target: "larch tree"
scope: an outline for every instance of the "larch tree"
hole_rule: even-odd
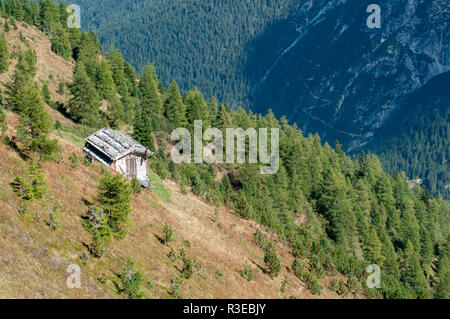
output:
[[[74,75],[74,81],[70,86],[70,90],[73,96],[68,103],[69,113],[74,120],[90,127],[94,127],[98,126],[100,120],[99,107],[101,104],[94,85],[87,74],[83,63],[77,63],[76,69]]]
[[[8,50],[8,46],[4,36],[4,34],[3,33],[0,37],[0,73],[3,73],[8,70],[9,65],[10,63],[9,59],[10,55]]]
[[[59,154],[60,148],[57,141],[54,139],[49,139],[48,134],[54,129],[49,115],[45,109],[40,92],[34,83],[30,80],[19,93],[17,97],[18,106],[20,110],[19,115],[20,124],[18,128],[17,136],[19,140],[23,145],[25,151],[29,151],[35,154],[38,154],[40,160],[50,160],[55,158]]]
[[[194,121],[199,120],[203,120],[203,128],[206,129],[210,124],[210,113],[208,105],[204,98],[202,94],[197,88],[193,88],[195,89],[190,91],[184,96],[184,102],[186,106],[186,111],[188,123],[192,126],[194,125]]]
[[[163,112],[163,105],[161,99],[159,95],[158,87],[158,83],[155,69],[153,65],[149,64],[144,69],[143,74],[140,81],[140,88],[142,99],[142,107],[145,112],[150,116],[162,116]]]
[[[171,83],[168,89],[168,95],[164,105],[165,109],[165,113],[166,117],[170,120],[174,127],[183,127],[186,123],[186,108],[184,104],[178,87],[175,81]]]

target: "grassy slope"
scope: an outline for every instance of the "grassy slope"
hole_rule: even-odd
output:
[[[199,261],[202,267],[191,279],[185,281],[179,291],[184,298],[280,298],[294,296],[298,298],[315,298],[289,270],[292,260],[287,247],[277,241],[276,235],[267,234],[276,244],[283,268],[279,277],[273,280],[263,273],[263,251],[253,242],[253,234],[259,226],[252,222],[241,220],[222,207],[219,215],[220,229],[215,220],[215,208],[206,204],[199,198],[190,193],[183,195],[179,192],[179,186],[169,181],[155,181],[158,190],[153,193],[145,192],[135,197],[131,217],[129,232],[126,238],[110,245],[105,256],[100,259],[90,259],[85,266],[79,259],[90,240],[88,234],[81,225],[81,218],[95,194],[98,181],[101,176],[101,165],[85,166],[81,164],[76,170],[70,170],[68,156],[74,150],[81,159],[83,140],[67,131],[56,135],[63,149],[64,161],[60,163],[51,162],[43,164],[49,186],[45,197],[31,205],[29,215],[22,216],[18,212],[19,202],[12,192],[9,183],[22,172],[27,164],[14,150],[0,143],[0,298],[119,298],[113,283],[128,257],[132,258],[146,279],[153,283],[153,288],[145,288],[145,298],[169,298],[167,290],[181,267],[181,262],[172,262],[167,256],[170,249],[160,243],[159,238],[165,221],[172,226],[177,240],[172,246],[177,250],[184,248],[188,255]],[[18,31],[11,30],[6,36],[11,51],[15,45],[21,45],[18,35],[20,30],[32,43],[32,47],[36,49],[38,58],[36,80],[49,81],[53,99],[62,101],[68,98],[55,94],[58,82],[48,78],[70,80],[73,63],[65,61],[50,51],[50,43],[44,34],[30,27],[26,29],[20,26]],[[66,287],[67,266],[74,263],[80,264],[82,271],[82,289],[70,289]],[[61,208],[62,214],[61,226],[53,232],[46,224],[51,210],[55,204]],[[254,269],[254,279],[249,283],[238,274],[247,260]],[[60,120],[64,126],[76,129],[76,125],[49,107],[53,120]],[[18,120],[16,115],[8,111],[9,136],[14,136]],[[0,76],[1,87],[8,81],[13,65],[10,71]],[[335,293],[325,289],[320,297],[337,298]],[[284,294],[279,291],[284,278],[289,280]],[[325,287],[331,278],[325,278],[321,282]],[[223,274],[220,278],[217,274],[217,269]]]

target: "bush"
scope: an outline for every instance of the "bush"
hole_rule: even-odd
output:
[[[246,263],[246,266],[240,271],[240,275],[248,281],[251,281],[253,278],[253,270],[250,265]]]
[[[143,294],[141,290],[141,287],[144,282],[144,278],[140,272],[134,269],[134,262],[129,258],[126,265],[123,269],[122,274],[121,272],[120,278],[122,286],[121,293],[126,295],[130,299],[138,299],[142,298]]]
[[[91,234],[92,241],[90,245],[89,246],[89,250],[90,254],[96,258],[100,258],[104,255],[106,251],[106,247],[104,239],[98,230],[96,228]]]
[[[16,177],[11,183],[10,185],[13,191],[22,201],[23,207],[23,211],[26,212],[29,203],[30,203],[35,199],[41,199],[46,192],[46,179],[43,171],[36,162],[32,162],[25,170],[24,175]]]
[[[141,193],[142,189],[142,187],[138,180],[137,180],[136,176],[134,176],[131,181],[131,187],[133,194],[137,194]]]
[[[254,239],[256,243],[260,248],[264,249],[268,241],[266,235],[264,234],[258,229],[255,233],[254,235]]]
[[[53,104],[52,103],[51,98],[51,94],[47,83],[45,83],[42,88],[42,94],[45,102],[49,105]]]
[[[48,224],[51,229],[56,230],[60,225],[60,209],[58,205],[55,205],[53,209],[52,211],[51,209],[49,216],[49,220]]]
[[[165,222],[163,229],[163,240],[165,245],[167,245],[169,243],[174,241],[175,239],[173,233],[173,231],[170,225],[166,223]]]
[[[295,258],[291,268],[295,276],[299,278],[299,279],[303,279],[305,275],[306,268],[299,258]]]
[[[335,291],[336,293],[345,297],[348,293],[348,289],[343,280],[341,279],[339,279],[333,278],[329,285],[330,290]]]
[[[73,170],[77,169],[79,165],[79,161],[77,156],[75,152],[73,151],[70,156],[69,158],[70,162],[70,166],[71,170]]]
[[[65,84],[63,81],[59,83],[57,92],[59,95],[63,95],[65,92]]]
[[[319,283],[316,277],[309,272],[306,272],[304,276],[305,278],[305,282],[307,286],[307,287],[311,292],[312,294],[316,295],[320,295],[322,290],[322,286]]]
[[[60,121],[58,120],[57,119],[54,125],[55,130],[59,130],[58,131],[62,130],[62,125]]]
[[[276,252],[275,248],[273,244],[269,242],[264,249],[264,261],[266,265],[266,271],[272,279],[278,276],[281,270],[281,264]]]
[[[280,289],[280,291],[282,294],[285,293],[286,287],[288,283],[288,279],[286,278],[285,278],[282,283]]]
[[[181,271],[181,275],[186,279],[190,279],[193,276],[195,268],[195,261],[189,258],[186,254],[182,253],[182,257],[183,267]]]
[[[179,289],[181,286],[183,282],[183,278],[181,276],[173,280],[169,291],[168,292],[173,298],[177,298],[178,299],[182,298],[180,294],[179,293]]]

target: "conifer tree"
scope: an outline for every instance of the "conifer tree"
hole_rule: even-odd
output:
[[[166,117],[170,120],[174,127],[183,127],[186,123],[186,109],[185,107],[177,85],[174,80],[169,87],[168,91],[168,95],[164,105],[165,109],[165,113]]]
[[[8,125],[6,117],[6,115],[1,104],[0,105],[0,128],[1,138],[3,138],[5,133],[8,129]]]
[[[233,128],[234,126],[233,119],[229,109],[225,104],[221,104],[218,113],[216,120],[213,123],[214,126],[220,128],[224,129],[227,128]]]
[[[108,111],[109,123],[112,128],[118,128],[121,122],[122,124],[125,116],[124,107],[120,100],[116,98],[113,98],[109,106],[108,107]]]
[[[51,94],[47,83],[44,83],[43,87],[42,88],[42,95],[44,99],[45,103],[48,103],[46,104],[51,105]]]
[[[69,112],[71,117],[76,121],[88,126],[93,127],[97,127],[100,121],[99,107],[101,103],[94,86],[86,72],[85,66],[82,62],[78,62],[74,74],[74,81],[70,86],[70,90],[73,96],[68,103]]]
[[[60,56],[67,60],[71,57],[72,53],[72,49],[69,37],[69,35],[65,28],[63,28],[60,24],[56,24],[53,31],[51,39],[51,50]]]
[[[276,252],[275,248],[273,244],[273,243],[270,242],[265,246],[264,251],[264,261],[266,265],[267,269],[267,272],[271,278],[274,278],[278,276],[281,270],[281,264]]]
[[[5,39],[5,38],[3,33],[0,37],[0,73],[7,71],[10,63],[9,60],[10,54],[9,56],[8,46]]]
[[[219,109],[218,108],[218,102],[216,98],[214,97],[212,97],[209,101],[208,105],[209,107],[210,117],[212,123],[217,117]]]
[[[125,294],[129,299],[142,299],[143,293],[141,287],[144,282],[143,276],[140,272],[135,270],[135,264],[131,259],[127,259],[127,263],[122,272],[120,278],[122,285],[121,293]]]
[[[20,124],[18,128],[17,136],[24,146],[24,151],[30,151],[38,154],[40,159],[49,160],[54,159],[58,154],[60,149],[56,140],[49,139],[47,136],[52,130],[53,126],[51,122],[50,117],[43,104],[39,89],[30,81],[29,81],[19,93],[17,97],[18,106],[20,110],[19,115]]]
[[[115,97],[116,91],[112,73],[107,62],[103,59],[100,63],[97,75],[97,89],[101,98],[111,100]]]
[[[120,51],[118,51],[115,47],[112,43],[106,55],[106,58],[110,67],[115,85],[119,94],[124,95],[124,91],[126,87],[126,78],[125,69],[126,63]]]
[[[100,206],[108,216],[108,225],[112,232],[116,237],[121,238],[126,234],[126,225],[128,221],[128,216],[131,210],[132,192],[130,184],[123,176],[118,174],[114,175],[108,172],[105,175],[100,181],[98,188],[99,191],[97,196],[97,200]]]
[[[439,247],[439,254],[441,257],[439,260],[438,265],[437,282],[436,284],[434,297],[440,299],[449,299],[450,297],[450,240],[449,236],[445,242]]]
[[[413,290],[417,298],[428,298],[429,294],[426,279],[420,265],[418,253],[414,249],[412,242],[408,239],[406,246],[403,256],[402,280],[408,289]]]
[[[143,74],[140,81],[140,89],[142,97],[142,107],[145,112],[148,116],[161,116],[163,113],[163,106],[159,94],[158,87],[158,83],[155,69],[153,65],[149,64],[144,69]]]
[[[208,105],[204,99],[203,95],[201,93],[198,88],[194,88],[194,90],[188,92],[184,97],[184,102],[186,106],[186,113],[188,122],[192,127],[195,120],[203,120],[203,128],[206,129],[210,124],[210,113]]]
[[[32,85],[32,79],[34,78],[36,70],[36,57],[35,52],[31,50],[28,50],[19,54],[19,60],[15,67],[14,72],[11,78],[11,81],[6,84],[6,91],[5,106],[10,109],[17,112],[21,112],[21,108],[19,105],[18,97],[22,90],[24,90],[27,85]]]
[[[23,211],[26,212],[29,203],[36,199],[41,199],[45,194],[47,190],[47,184],[45,175],[41,167],[37,163],[33,161],[25,170],[23,175],[16,177],[10,185],[15,194],[22,200]]]
[[[4,26],[4,30],[7,34],[10,30],[10,27],[8,21],[9,20],[6,20]]]
[[[149,118],[144,111],[138,111],[135,116],[134,127],[133,138],[138,142],[152,151],[155,151],[154,141],[152,133],[152,126]]]
[[[379,239],[376,231],[375,227],[372,226],[370,230],[369,234],[365,235],[364,240],[364,247],[363,247],[365,254],[366,260],[370,262],[371,263],[382,265],[383,260],[382,251],[382,244]]]

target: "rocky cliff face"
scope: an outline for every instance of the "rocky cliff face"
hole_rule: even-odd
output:
[[[276,57],[266,56],[266,68],[261,68],[252,80],[255,86],[252,95],[252,103],[258,111],[264,111],[268,104],[278,116],[284,114],[292,121],[298,122],[305,131],[319,132],[328,142],[339,138],[350,150],[368,142],[396,109],[404,97],[420,88],[435,76],[450,70],[449,36],[450,2],[446,0],[397,0],[381,1],[335,0],[331,1],[301,1],[285,23],[284,34],[279,36],[275,44]],[[370,3],[377,3],[381,9],[381,28],[369,28],[366,22],[370,14],[366,9]],[[267,41],[262,34],[260,42],[272,47],[275,41]],[[277,36],[267,31],[273,39]]]

